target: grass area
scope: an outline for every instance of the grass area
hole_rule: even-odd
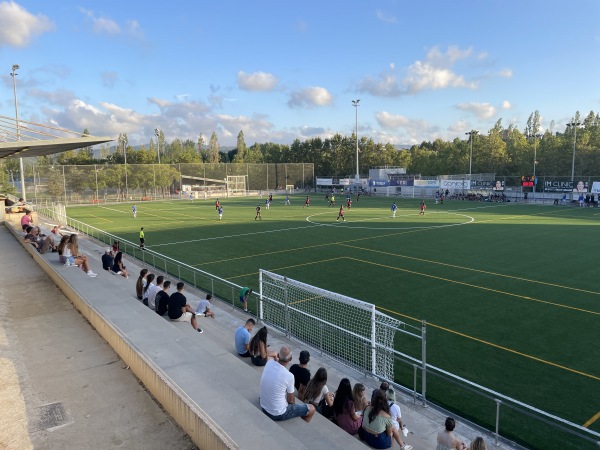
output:
[[[391,198],[362,197],[346,214],[346,222],[336,221],[339,208],[328,208],[321,195],[312,195],[310,209],[303,208],[304,196],[291,197],[291,206],[285,206],[283,197],[276,197],[269,211],[264,208],[264,200],[249,198],[222,199],[223,220],[219,222],[213,201],[139,203],[137,218],[132,217],[130,204],[67,208],[69,216],[137,243],[140,226],[144,226],[147,248],[241,285],[257,288],[259,267],[326,289],[378,305],[381,311],[417,326],[422,318],[428,320],[428,363],[578,424],[586,424],[600,412],[600,348],[598,344],[600,291],[593,271],[599,253],[600,209],[449,201],[440,206],[429,200],[424,217],[419,215],[419,200],[396,200],[398,211],[395,219],[390,212]],[[460,404],[458,400],[432,381],[430,396],[441,403]],[[463,415],[477,419],[472,402],[460,406]],[[262,221],[254,220],[257,203],[262,205]],[[588,424],[589,428],[600,433],[600,418]],[[338,207],[343,196],[336,196]]]

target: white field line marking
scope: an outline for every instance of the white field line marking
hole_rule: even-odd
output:
[[[115,211],[121,213],[127,213],[130,211],[123,211],[112,208],[111,208],[104,206],[99,206],[99,208],[107,209],[108,210]]]
[[[296,227],[281,229],[265,231],[261,231],[249,233],[244,233],[235,235],[219,236],[214,237],[182,241],[170,242],[172,243],[156,244],[152,245],[152,248],[169,245],[175,245],[196,242],[210,241],[213,240],[227,239],[236,237],[249,236],[261,234],[274,233],[287,231],[301,229],[312,228],[316,227],[323,226],[322,224],[313,224],[309,226]]]

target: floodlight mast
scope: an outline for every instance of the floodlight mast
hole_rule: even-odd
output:
[[[16,85],[16,70],[20,70],[20,66],[17,64],[12,64],[12,71],[10,74],[13,79],[14,100],[15,108],[15,115],[17,135],[17,141],[21,140],[20,132],[20,128],[18,114],[18,105]],[[21,176],[21,196],[25,202],[26,200],[25,181],[24,172],[23,157],[19,157],[19,164]]]
[[[160,135],[160,131],[157,127],[154,131],[155,131],[155,135],[157,138],[157,151],[158,163],[160,166],[160,141],[159,139]]]
[[[358,110],[360,99],[355,99],[357,100],[352,100],[352,104],[355,109],[355,115],[356,127],[355,131],[356,139],[356,175],[357,193],[360,186],[359,163],[359,151],[358,128]]]

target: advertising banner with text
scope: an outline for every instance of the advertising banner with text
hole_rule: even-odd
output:
[[[439,187],[439,184],[437,180],[414,180],[414,186],[416,187],[437,188]]]
[[[494,186],[495,185],[495,181],[491,180],[471,180],[471,189],[491,190]]]
[[[443,190],[450,189],[448,190],[456,189],[467,190],[471,189],[473,181],[469,180],[450,180],[444,179],[440,181],[440,186]]]
[[[573,192],[573,182],[569,180],[565,181],[566,180],[562,180],[544,179],[544,191],[549,192]]]
[[[596,194],[600,194],[600,182],[598,182],[594,181],[592,185],[591,193]]]

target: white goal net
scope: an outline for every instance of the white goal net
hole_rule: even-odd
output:
[[[227,176],[227,190],[229,195],[245,195],[247,191],[247,176]]]
[[[374,305],[313,286],[260,269],[260,319],[285,332],[288,336],[298,339],[347,364],[369,373],[388,379],[394,380],[394,336],[403,322],[377,311]]]

